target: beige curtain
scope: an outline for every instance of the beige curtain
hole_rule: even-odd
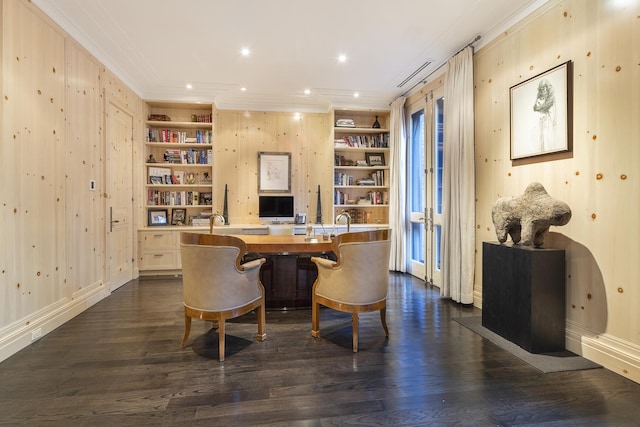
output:
[[[406,205],[406,138],[404,114],[405,97],[400,97],[391,104],[390,125],[390,171],[389,208],[389,225],[392,230],[391,237],[391,247],[389,263],[389,269],[393,271],[407,272],[407,265],[405,245],[406,235],[406,223],[405,219]]]
[[[444,134],[443,201],[442,258],[443,262],[443,279],[441,294],[463,304],[473,304],[475,249],[475,178],[474,155],[473,69],[473,47],[468,47],[449,60],[445,81]]]

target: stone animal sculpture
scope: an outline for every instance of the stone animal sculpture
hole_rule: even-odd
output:
[[[545,189],[540,183],[535,182],[528,185],[523,195],[516,197],[501,197],[495,203],[492,209],[492,218],[495,228],[497,237],[500,243],[504,243],[509,235],[515,244],[529,245],[533,244],[536,248],[543,245],[545,236],[551,225],[556,226],[567,225],[572,215],[570,207],[565,203],[549,196]]]

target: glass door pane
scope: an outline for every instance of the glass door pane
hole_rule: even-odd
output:
[[[431,219],[433,231],[432,238],[432,246],[433,250],[431,262],[432,266],[429,270],[432,283],[440,288],[442,280],[441,236],[442,232],[443,179],[443,155],[444,133],[444,98],[441,90],[434,93],[435,99],[433,113],[433,168],[434,172],[433,177],[433,205],[432,209],[433,213]]]
[[[424,104],[422,104],[410,114],[408,146],[408,159],[409,169],[407,179],[409,228],[410,239],[408,248],[410,259],[409,272],[415,276],[425,280],[425,241],[426,237],[424,217],[425,201],[424,195],[425,183],[425,121]]]

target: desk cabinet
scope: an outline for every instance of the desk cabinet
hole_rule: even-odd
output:
[[[179,249],[179,231],[157,229],[159,230],[142,230],[138,231],[138,266],[141,274],[164,274],[181,269],[181,265]]]

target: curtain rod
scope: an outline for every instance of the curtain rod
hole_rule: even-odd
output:
[[[449,60],[461,52],[468,47],[472,45],[481,39],[481,35],[477,35],[472,41],[467,44],[462,48],[452,55],[435,69],[426,76],[417,82],[400,96],[405,96],[411,92],[415,87],[422,83],[426,83],[427,79],[432,75],[438,71],[445,65],[447,64]]]

